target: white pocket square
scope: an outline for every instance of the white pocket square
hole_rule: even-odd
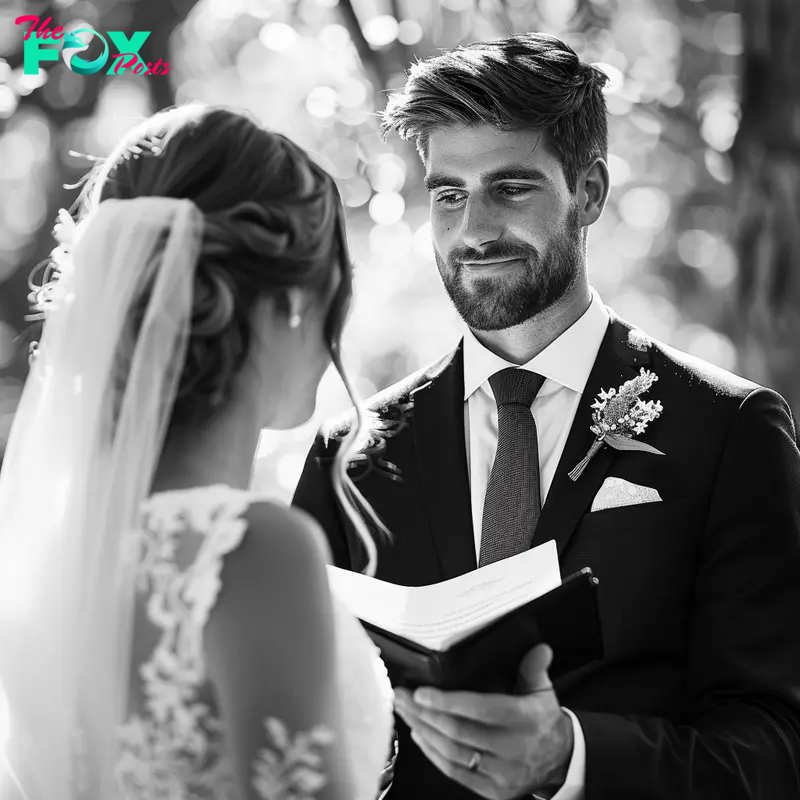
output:
[[[610,508],[656,502],[660,502],[662,499],[658,491],[650,487],[638,485],[619,478],[612,477],[606,479],[594,499],[591,508],[592,512]]]

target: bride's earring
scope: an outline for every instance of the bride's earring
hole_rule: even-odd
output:
[[[301,322],[301,315],[297,312],[295,312],[290,315],[288,324],[290,329],[295,329],[299,327]]]

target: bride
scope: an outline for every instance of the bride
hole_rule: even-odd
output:
[[[0,746],[0,795],[35,800],[311,800],[373,800],[392,741],[392,694],[384,668],[361,626],[330,598],[326,577],[327,546],[316,524],[302,513],[267,502],[246,490],[260,428],[286,429],[305,422],[313,413],[318,382],[332,360],[350,391],[339,357],[340,334],[351,295],[351,272],[338,193],[331,178],[291,141],[228,109],[187,106],[157,114],[132,130],[92,172],[81,194],[73,240],[54,252],[55,276],[34,293],[35,306],[45,317],[43,334],[15,420],[0,477],[0,685],[7,709],[7,742]],[[364,519],[379,523],[346,476],[346,451],[339,455],[332,487],[374,565],[375,547]]]

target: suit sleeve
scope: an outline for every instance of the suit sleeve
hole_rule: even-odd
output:
[[[697,579],[687,638],[686,689],[691,711],[685,724],[673,724],[661,718],[577,711],[586,743],[586,800],[641,798],[676,800],[707,798],[781,800],[800,797],[800,457],[791,412],[781,397],[768,389],[756,389],[741,404],[726,441],[697,554]]]
[[[344,569],[353,569],[350,540],[347,527],[333,488],[331,479],[332,465],[338,443],[332,440],[327,444],[322,434],[318,434],[309,452],[292,501],[293,505],[305,511],[317,520],[327,538],[335,565]]]

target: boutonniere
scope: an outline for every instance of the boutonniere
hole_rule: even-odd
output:
[[[574,482],[578,479],[590,461],[604,445],[620,450],[639,451],[659,455],[665,455],[662,451],[632,438],[645,432],[649,424],[661,415],[663,407],[660,401],[644,401],[639,397],[649,390],[653,383],[659,379],[656,374],[642,368],[638,376],[626,382],[618,389],[601,390],[593,405],[591,432],[597,437],[586,455],[568,475]]]

